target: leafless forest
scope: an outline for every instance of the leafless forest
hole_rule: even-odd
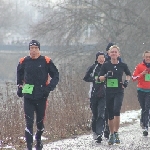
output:
[[[87,69],[95,60],[95,55],[97,51],[105,51],[108,42],[114,42],[118,44],[121,50],[121,56],[124,62],[126,62],[132,72],[136,64],[142,61],[142,52],[149,49],[150,43],[149,39],[150,35],[149,23],[150,24],[150,0],[127,0],[65,0],[54,5],[49,5],[45,8],[44,4],[36,7],[40,11],[45,10],[44,16],[35,24],[30,25],[29,31],[31,38],[38,39],[42,45],[54,46],[56,50],[52,52],[50,51],[44,52],[41,48],[41,53],[52,58],[52,59],[59,69],[60,75],[60,81],[55,91],[50,94],[48,101],[48,105],[46,113],[46,117],[45,126],[46,130],[44,136],[48,138],[47,142],[80,134],[90,131],[90,126],[91,112],[89,106],[88,91],[90,85],[82,80]],[[18,149],[24,145],[24,141],[17,137],[24,137],[24,116],[22,106],[23,100],[16,96],[16,67],[20,57],[28,55],[28,50],[24,52],[14,51],[9,53],[5,52],[0,52],[0,77],[2,84],[1,83],[0,103],[1,101],[0,110],[0,124],[1,126],[0,139],[3,145],[8,144],[15,144]],[[126,111],[126,110],[139,109],[139,105],[137,99],[136,88],[136,84],[131,81],[128,88],[125,91],[124,104],[123,102],[122,112]],[[7,31],[10,25],[19,27],[19,25],[10,18],[6,19],[13,22],[8,22],[1,16],[10,16],[6,13],[2,13],[0,9],[1,21],[0,19],[1,31]],[[33,3],[48,3],[48,0],[38,1],[33,1]],[[4,1],[0,1],[0,7],[5,5]],[[0,36],[4,33],[0,32]]]

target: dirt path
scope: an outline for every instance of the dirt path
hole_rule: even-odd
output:
[[[109,146],[106,139],[103,138],[103,140],[101,144],[97,144],[93,141],[92,136],[93,135],[85,135],[77,137],[73,139],[68,139],[51,143],[47,145],[44,145],[44,150],[150,150],[150,135],[147,137],[143,137],[142,134],[142,130],[139,125],[139,121],[135,121],[134,123],[120,128],[120,137],[121,143],[122,144]]]

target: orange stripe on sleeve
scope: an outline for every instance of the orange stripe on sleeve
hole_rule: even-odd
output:
[[[51,59],[47,56],[45,56],[45,59],[47,63],[49,63]]]

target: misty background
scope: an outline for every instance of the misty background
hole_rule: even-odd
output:
[[[41,53],[50,57],[54,62],[58,68],[60,73],[60,84],[65,81],[68,81],[70,90],[74,90],[73,86],[81,86],[83,91],[87,94],[89,89],[89,84],[84,82],[82,80],[88,67],[94,63],[95,59],[95,55],[98,51],[102,51],[106,52],[106,47],[109,42],[114,42],[121,48],[121,55],[123,62],[127,63],[131,71],[132,72],[137,64],[142,61],[142,54],[145,50],[149,50],[150,44],[149,36],[150,37],[150,0],[127,0],[129,1],[123,0],[31,0],[0,0],[0,54],[0,81],[10,81],[16,84],[16,67],[19,61],[19,58],[28,55],[29,50],[28,47],[29,40],[35,39],[39,40],[41,44]],[[136,85],[131,81],[128,88],[126,89],[127,101],[134,99],[136,99]]]
[[[80,83],[84,87],[85,91],[89,91],[89,84],[82,81],[84,75],[88,67],[94,63],[95,59],[95,55],[98,51],[102,51],[106,52],[106,47],[109,42],[114,42],[120,47],[122,60],[127,63],[131,71],[132,72],[137,64],[142,61],[142,54],[145,50],[149,50],[150,44],[149,36],[150,37],[150,0],[127,0],[129,1],[123,0],[31,0],[0,0],[0,54],[0,67],[1,71],[0,76],[0,81],[9,81],[16,82],[16,67],[19,61],[19,58],[28,55],[28,44],[30,40],[35,39],[39,40],[41,44],[41,53],[44,55],[48,55],[54,62],[57,66],[60,72],[60,83],[64,80],[64,75],[68,80],[70,76],[75,81],[68,87],[72,87],[76,83],[78,87]],[[136,84],[130,83],[133,87],[129,89],[129,93],[133,94],[136,88]],[[75,75],[80,80],[79,84],[75,79]]]
[[[57,65],[68,58],[70,61],[71,68],[75,67],[77,71],[85,72],[87,67],[95,62],[95,55],[97,51],[105,51],[108,42],[114,42],[121,48],[121,56],[124,62],[128,64],[130,69],[133,70],[136,64],[142,60],[141,54],[146,50],[149,50],[150,44],[150,25],[149,27],[150,19],[150,0],[144,0],[143,1],[137,0],[96,0],[37,0],[0,0],[0,47],[1,53],[0,57],[1,65],[1,70],[0,79],[15,80],[15,74],[13,74],[13,68],[18,62],[18,58],[28,54],[28,44],[31,39],[35,39],[39,40],[44,49],[41,48],[41,52],[46,50],[49,53],[54,52],[49,56],[56,60]],[[13,51],[7,54],[6,54],[6,50]],[[7,69],[8,65],[12,70]],[[17,54],[22,52],[23,50],[24,54]],[[11,54],[16,52],[13,57]],[[71,63],[75,61],[77,63]],[[78,62],[81,65],[77,65]],[[7,55],[7,58],[4,57]]]
[[[16,83],[16,68],[20,58],[29,55],[29,50],[28,43],[33,39],[39,40],[41,47],[41,54],[49,56],[57,67],[60,74],[60,80],[55,91],[50,93],[48,100],[49,105],[48,105],[46,113],[46,130],[43,135],[48,138],[47,142],[85,133],[91,131],[90,123],[91,121],[91,111],[89,107],[89,102],[88,93],[90,84],[85,82],[84,83],[83,79],[88,67],[95,62],[95,56],[98,51],[102,51],[106,52],[106,47],[109,42],[114,42],[120,47],[122,61],[127,63],[132,73],[137,63],[142,62],[142,53],[146,50],[150,50],[150,0],[74,0],[0,0],[0,90],[0,111],[1,129],[0,140],[7,144],[23,145],[17,137],[24,137],[24,130],[25,124],[23,119],[24,115],[21,98],[17,97],[16,92],[17,88]],[[140,108],[137,98],[136,83],[131,82],[130,80],[128,88],[125,89],[125,95],[121,112],[129,110],[136,110]],[[9,139],[6,137],[12,137]]]

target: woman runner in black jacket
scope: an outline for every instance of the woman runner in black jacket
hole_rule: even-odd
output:
[[[92,125],[93,137],[96,141],[97,143],[101,143],[102,139],[103,131],[104,131],[105,117],[105,83],[100,81],[98,78],[101,68],[102,65],[105,61],[105,56],[103,52],[98,52],[96,55],[96,59],[95,64],[89,67],[88,71],[87,71],[85,76],[83,80],[87,82],[91,82],[91,84],[90,88],[91,88],[89,92],[90,98],[90,107],[93,115],[92,118]]]

